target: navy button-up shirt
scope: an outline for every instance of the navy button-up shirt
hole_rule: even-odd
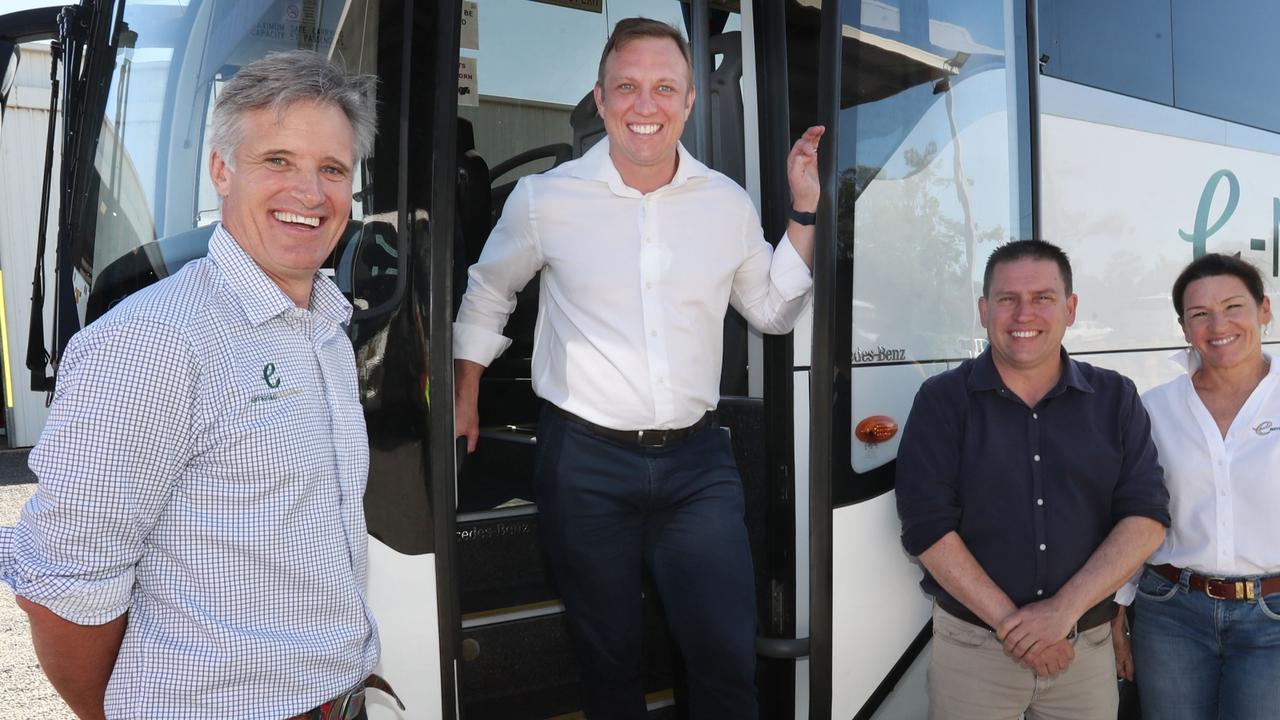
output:
[[[1057,385],[1031,408],[1003,383],[988,350],[979,357],[925,381],[915,399],[898,453],[896,493],[905,550],[917,557],[950,531],[956,531],[984,570],[1018,607],[1054,595],[1084,564],[1123,517],[1144,516],[1169,526],[1168,496],[1150,432],[1150,422],[1131,380],[1115,372],[1072,360],[1062,351],[1064,371]],[[921,586],[934,597],[950,597],[927,572]]]

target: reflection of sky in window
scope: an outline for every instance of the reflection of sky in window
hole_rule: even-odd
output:
[[[1008,224],[1010,169],[1009,165],[1007,127],[1004,117],[1008,106],[1004,71],[996,70],[979,74],[956,85],[954,91],[956,124],[962,137],[961,160],[965,176],[971,183],[970,200],[975,218],[984,227]],[[923,111],[903,138],[858,138],[857,155],[865,163],[870,155],[885,162],[876,177],[880,181],[903,178],[917,171],[905,160],[906,151],[911,150],[924,154],[929,143],[935,143],[934,163],[942,160],[940,177],[952,178],[955,148],[944,98],[938,94]],[[954,186],[946,186],[935,195],[941,212],[946,216],[959,217],[961,212]],[[842,141],[839,153],[840,168],[845,169],[853,166],[854,146]],[[841,116],[841,137],[851,137],[853,113],[843,112]],[[999,115],[1000,122],[983,121],[993,115]],[[887,142],[895,142],[894,148],[883,146]],[[891,99],[879,102],[895,102]]]
[[[479,51],[463,51],[466,56],[477,57],[477,77],[480,94],[575,106],[594,86],[600,53],[612,27],[620,19],[640,15],[665,21],[684,29],[680,3],[675,0],[615,0],[605,3],[604,13],[586,12],[528,0],[478,0]],[[734,14],[726,30],[740,30],[740,19]]]
[[[863,0],[860,4],[853,2],[846,2],[843,22],[885,37],[901,41],[918,48],[940,52],[948,56],[956,52],[966,52],[972,54],[998,54],[1004,46],[1004,9],[1001,0],[950,0],[907,3],[907,15],[904,19],[900,0]]]

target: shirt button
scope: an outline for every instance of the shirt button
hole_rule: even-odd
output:
[[[1040,544],[1039,546],[1039,550],[1041,551],[1045,551],[1046,549],[1046,545],[1044,544]]]
[[[652,289],[653,286],[652,283],[646,283],[645,285],[646,289]]]
[[[1033,457],[1033,459],[1035,462],[1039,462],[1040,460],[1040,456],[1037,454],[1036,453]]]
[[[656,330],[650,332],[651,337],[657,337],[658,333],[657,334]]]
[[[1034,413],[1034,411],[1032,415],[1033,419],[1038,419],[1038,413]]]
[[[1038,596],[1042,596],[1044,593],[1043,589],[1037,589],[1036,594]]]
[[[1037,506],[1043,506],[1044,502],[1042,498],[1038,498],[1036,501]]]

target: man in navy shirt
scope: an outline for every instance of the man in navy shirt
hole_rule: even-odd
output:
[[[898,454],[897,499],[905,548],[925,565],[924,590],[935,598],[933,654],[929,670],[930,718],[989,720],[1028,716],[1090,719],[1116,716],[1118,701],[1110,622],[1116,615],[1112,594],[1162,542],[1169,521],[1168,500],[1147,417],[1132,381],[1116,373],[1071,359],[1061,345],[1066,328],[1074,322],[1076,305],[1068,259],[1061,249],[1041,240],[1011,242],[995,250],[987,262],[979,311],[991,346],[981,356],[926,381],[916,396]]]

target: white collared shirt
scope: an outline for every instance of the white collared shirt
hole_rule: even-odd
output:
[[[539,307],[533,355],[532,384],[537,395],[591,422],[617,429],[675,428],[689,426],[718,404],[725,311],[730,303],[762,333],[788,333],[808,302],[812,275],[785,235],[775,251],[764,239],[756,209],[740,186],[697,161],[680,146],[677,171],[671,183],[646,195],[624,184],[610,157],[606,138],[579,159],[519,181],[475,265],[454,328],[454,355],[486,366],[511,344],[501,333],[516,302],[515,294],[541,269]]]
[[[1187,567],[1203,575],[1231,577],[1280,573],[1280,532],[1275,521],[1280,515],[1280,391],[1280,364],[1269,354],[1270,371],[1256,387],[1234,419],[1225,438],[1193,386],[1191,378],[1199,366],[1199,356],[1190,349],[1177,354],[1174,360],[1188,369],[1186,373],[1143,394],[1170,497],[1171,524],[1163,544],[1148,562]]]
[[[78,624],[101,624],[128,612],[127,628],[104,700],[107,718],[282,718],[301,713],[345,691],[370,673],[380,653],[372,616],[366,603],[367,539],[362,500],[368,468],[368,444],[350,342],[342,329],[352,310],[333,282],[317,274],[308,311],[295,306],[221,226],[210,240],[208,256],[190,263],[175,275],[138,292],[75,335],[64,354],[49,420],[28,462],[40,481],[16,528],[0,528],[0,578],[21,595]]]

